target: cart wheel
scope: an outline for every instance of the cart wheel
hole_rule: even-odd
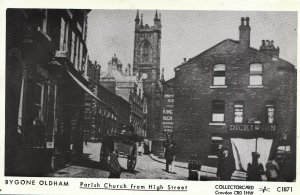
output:
[[[128,157],[127,162],[127,167],[128,171],[129,171],[133,172],[135,168],[137,161],[137,148],[135,144],[134,146],[131,153]]]
[[[107,167],[109,163],[109,159],[110,159],[108,148],[104,145],[101,146],[100,155],[100,163],[103,167]]]

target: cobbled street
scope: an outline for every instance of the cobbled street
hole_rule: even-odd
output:
[[[107,178],[109,174],[106,170],[101,169],[99,162],[101,145],[101,143],[94,143],[88,142],[88,144],[84,146],[84,153],[89,160],[79,165],[72,165],[58,171],[49,175],[49,176],[62,177],[92,178]],[[187,180],[188,170],[183,168],[178,167],[174,167],[174,173],[167,173],[165,170],[165,164],[156,160],[152,159],[149,155],[141,155],[143,156],[138,156],[138,158],[134,173],[124,171],[121,175],[121,178],[135,178],[146,179],[144,178],[151,179],[176,179]],[[120,165],[126,170],[127,159],[123,158],[119,158]]]

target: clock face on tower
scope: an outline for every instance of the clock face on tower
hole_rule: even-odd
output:
[[[148,78],[148,74],[147,73],[143,73],[142,75],[142,79],[146,80]]]

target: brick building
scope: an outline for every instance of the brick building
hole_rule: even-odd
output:
[[[82,153],[84,113],[84,95],[86,91],[88,83],[83,76],[87,54],[86,42],[87,16],[90,10],[21,9],[8,9],[6,15],[7,20],[6,27],[6,73],[5,146],[5,174],[11,176],[15,175],[22,176],[40,176],[51,170],[62,166],[80,157]]]
[[[237,155],[241,155],[241,164],[235,167],[240,170],[245,170],[245,164],[251,160],[251,152],[256,151],[262,154],[260,160],[264,162],[275,153],[281,153],[290,154],[291,166],[295,166],[296,135],[296,71],[295,66],[279,57],[279,47],[275,48],[273,41],[263,40],[260,49],[250,47],[250,29],[249,18],[242,18],[239,29],[240,35],[238,41],[227,39],[219,43],[175,68],[174,89],[174,135],[178,148],[177,159],[187,160],[194,153],[198,154],[204,162],[216,162],[219,147],[224,144],[231,148],[236,161],[238,162]]]
[[[96,117],[99,107],[100,102],[89,94],[85,94],[85,112],[84,137],[85,141],[89,140],[91,135],[93,135],[96,130],[97,132],[96,125]],[[86,79],[89,83],[89,88],[96,96],[98,93],[98,87],[100,80],[100,75],[101,67],[96,60],[93,64],[89,59],[86,64],[86,70],[84,75]]]
[[[130,103],[125,100],[121,97],[115,94],[100,84],[98,86],[98,93],[97,95],[101,100],[97,109],[95,127],[95,131],[91,133],[91,139],[96,139],[103,138],[107,133],[111,133],[120,131],[123,125],[129,125],[129,119],[131,110],[131,106]]]

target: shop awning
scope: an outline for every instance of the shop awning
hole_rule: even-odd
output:
[[[114,112],[112,107],[108,104],[95,95],[90,89],[75,76],[69,69],[67,68],[71,66],[69,60],[66,59],[66,57],[55,57],[55,58],[47,64],[51,65],[55,65],[60,67],[67,72],[70,76],[75,82],[76,83],[87,93],[107,107],[110,110],[112,110],[112,112],[115,116],[117,114]]]
[[[87,87],[80,81],[68,70],[66,70],[71,77],[83,90],[94,98],[98,101],[100,102],[110,109],[113,110],[110,105],[109,105],[100,99]],[[117,114],[113,111],[111,112],[115,115]]]
[[[103,103],[94,93],[81,82],[69,71],[67,70],[68,73],[77,84],[86,92],[92,96],[97,100]]]

